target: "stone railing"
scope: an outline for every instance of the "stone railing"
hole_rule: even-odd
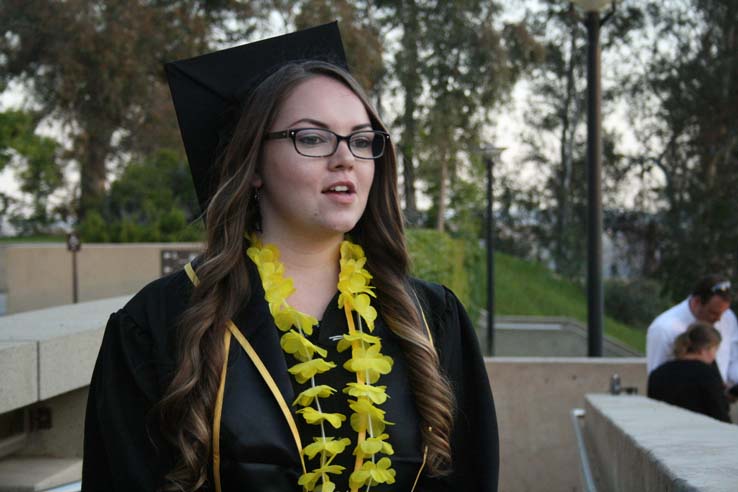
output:
[[[115,298],[45,309],[0,317],[0,453],[0,491],[37,491],[79,480],[81,472],[83,420],[89,382],[108,316],[123,306],[130,296]]]
[[[599,492],[641,491],[660,492],[675,491],[682,492],[732,492],[738,489],[738,427],[686,410],[640,396],[619,396],[592,394],[586,396],[584,425],[595,481]]]

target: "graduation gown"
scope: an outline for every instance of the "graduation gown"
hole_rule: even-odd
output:
[[[192,286],[186,273],[181,271],[154,281],[139,292],[125,307],[110,317],[91,381],[85,426],[82,491],[155,491],[161,486],[164,474],[176,463],[176,453],[162,440],[152,407],[159,401],[176,368],[175,338],[177,317],[186,309]],[[405,361],[396,338],[381,319],[381,305],[373,334],[382,337],[382,352],[395,360],[391,373],[380,378],[378,384],[386,385],[389,398],[381,407],[392,424],[385,430],[396,453],[390,457],[397,476],[394,485],[372,485],[372,490],[411,491],[417,479],[416,491],[497,491],[499,461],[497,424],[491,391],[476,337],[464,308],[452,292],[442,286],[412,279],[411,283],[421,303],[444,372],[453,387],[457,404],[452,438],[453,472],[447,476],[434,478],[425,473],[418,414],[413,399]],[[301,492],[297,482],[303,471],[297,440],[303,447],[312,442],[319,426],[305,424],[291,403],[302,388],[286,370],[296,362],[280,348],[278,331],[270,314],[256,269],[251,263],[250,278],[254,293],[234,317],[220,419],[218,474],[223,492]],[[328,384],[339,390],[331,397],[320,401],[324,411],[351,415],[342,389],[353,375],[341,367],[351,352],[336,352],[337,337],[347,332],[346,320],[334,297],[310,340],[329,351],[327,359],[336,363],[336,368],[316,377],[316,384]],[[351,438],[352,444],[333,462],[347,467],[340,477],[331,476],[339,491],[348,490],[347,481],[353,466],[352,450],[357,438],[347,421],[337,432],[327,425],[328,435]],[[213,460],[211,455],[208,482],[203,490],[215,490]],[[308,472],[317,467],[317,458],[311,462],[304,458]]]

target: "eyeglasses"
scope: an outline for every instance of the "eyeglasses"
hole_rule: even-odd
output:
[[[337,150],[340,141],[346,141],[350,151],[353,156],[360,159],[376,159],[383,155],[389,136],[387,132],[372,130],[362,130],[354,132],[346,136],[339,135],[330,130],[321,128],[299,128],[269,133],[265,136],[265,140],[290,138],[293,142],[296,153],[308,157],[327,157],[333,155]]]
[[[714,293],[723,293],[730,292],[731,286],[731,282],[727,280],[718,283],[711,287],[711,292]]]

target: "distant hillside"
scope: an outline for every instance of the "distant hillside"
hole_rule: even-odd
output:
[[[587,316],[586,293],[583,288],[570,281],[560,278],[542,265],[517,258],[498,252],[495,256],[495,311],[497,315],[535,315],[566,316],[574,318],[586,325]],[[631,346],[645,354],[645,332],[606,317],[605,322],[605,333]]]
[[[575,283],[559,277],[544,266],[497,252],[495,264],[496,315],[564,316],[576,319],[586,325],[586,294],[584,288]],[[481,309],[486,308],[486,252],[481,244],[455,239],[447,234],[428,229],[407,229],[408,246],[412,260],[412,274],[424,279],[444,284],[451,288],[465,305],[472,319],[478,319]],[[605,324],[605,333],[641,352],[645,352],[645,330],[639,330],[606,317]]]

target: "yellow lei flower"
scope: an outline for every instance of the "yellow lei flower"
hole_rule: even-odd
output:
[[[370,282],[373,276],[365,269],[366,257],[361,246],[343,240],[340,247],[340,271],[337,286],[339,291],[338,308],[344,310],[349,330],[337,344],[337,351],[352,350],[352,356],[342,367],[356,374],[356,381],[347,384],[343,392],[356,399],[347,401],[352,412],[350,419],[351,428],[357,433],[357,442],[352,454],[356,456],[354,469],[349,478],[351,492],[378,484],[393,484],[395,473],[387,456],[395,454],[388,441],[389,435],[384,432],[386,426],[393,424],[384,420],[385,412],[377,407],[387,401],[386,386],[374,386],[381,376],[390,373],[393,363],[391,357],[381,354],[381,339],[363,331],[364,322],[371,333],[374,329],[377,311],[371,304],[371,298],[376,297]],[[301,313],[287,303],[286,299],[295,291],[292,280],[284,277],[284,266],[279,260],[279,249],[273,245],[262,245],[256,237],[251,237],[247,254],[257,266],[261,278],[269,308],[278,329],[284,333],[279,342],[284,351],[299,361],[288,369],[300,385],[310,381],[310,387],[298,394],[292,405],[303,407],[296,411],[307,423],[320,426],[322,434],[302,450],[303,454],[311,460],[319,457],[320,463],[317,468],[302,475],[297,482],[306,492],[334,492],[336,487],[329,475],[340,475],[345,467],[331,464],[335,457],[343,452],[351,443],[351,439],[326,436],[325,423],[338,430],[347,419],[345,415],[338,413],[326,413],[321,410],[320,399],[330,398],[337,390],[329,386],[316,384],[315,377],[334,368],[337,364],[325,360],[327,351],[308,340],[305,335],[310,336],[317,321],[314,317]],[[378,453],[386,455],[380,459],[375,458]],[[353,312],[358,314],[355,322]]]

